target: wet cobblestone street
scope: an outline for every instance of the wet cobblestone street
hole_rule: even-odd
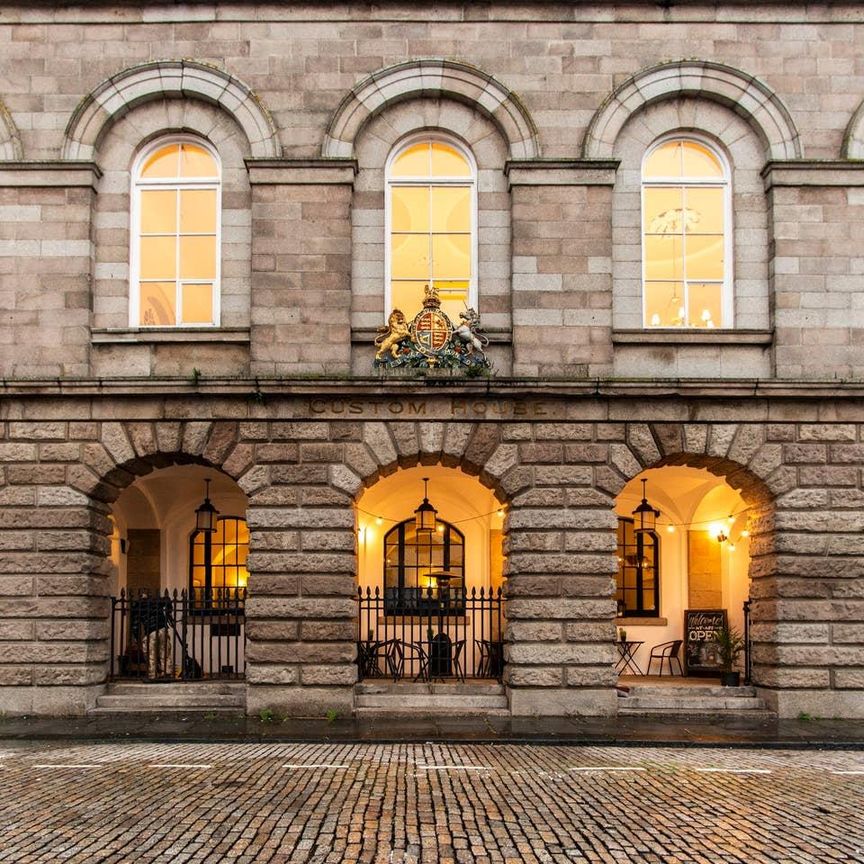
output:
[[[4,862],[237,862],[550,862],[738,862],[745,863],[864,862],[864,820],[860,807],[864,785],[864,755],[859,752],[420,744],[93,744],[7,744],[0,748],[0,859]]]

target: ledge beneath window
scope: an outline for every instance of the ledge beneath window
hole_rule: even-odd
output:
[[[668,619],[664,617],[616,617],[615,622],[615,626],[626,630],[628,626],[633,626],[664,627],[668,626]]]
[[[704,329],[694,330],[679,328],[652,328],[650,329],[617,329],[612,332],[612,344],[685,346],[686,345],[746,345],[769,346],[773,341],[773,330]]]
[[[157,343],[250,343],[250,328],[101,328],[91,330],[91,343],[96,344],[134,344]]]

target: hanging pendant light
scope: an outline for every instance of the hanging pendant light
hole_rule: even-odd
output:
[[[660,516],[660,512],[647,502],[646,489],[647,480],[643,478],[641,482],[643,495],[641,502],[632,513],[633,517],[638,517],[638,525],[634,527],[634,533],[653,533],[656,528],[656,520]]]
[[[213,505],[209,498],[209,490],[210,478],[205,479],[205,495],[204,500],[200,506],[196,509],[196,530],[203,533],[214,533],[216,530],[216,518],[220,512]]]
[[[418,534],[431,534],[436,531],[437,521],[437,511],[431,504],[428,499],[428,478],[423,478],[424,486],[424,497],[422,502],[415,511],[415,529]]]

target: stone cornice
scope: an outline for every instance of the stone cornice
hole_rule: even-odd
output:
[[[593,159],[562,160],[556,159],[532,159],[530,160],[508,160],[505,165],[505,174],[508,178],[510,189],[514,186],[588,186],[599,185],[614,186],[619,160]]]
[[[675,346],[686,345],[771,345],[773,340],[773,330],[700,329],[694,330],[675,328],[673,329],[620,329],[612,331],[612,343],[622,345],[671,345]]]
[[[96,184],[102,173],[97,164],[89,161],[45,160],[47,161],[0,161],[0,187],[85,187],[96,188]]]
[[[769,161],[761,171],[766,191],[774,187],[827,187],[831,186],[848,187],[857,187],[864,186],[864,161],[838,160],[796,160],[792,161]]]
[[[305,158],[289,159],[278,158],[274,159],[245,159],[251,185],[352,185],[358,170],[357,161],[351,158]]]

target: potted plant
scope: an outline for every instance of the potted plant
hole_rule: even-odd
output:
[[[713,641],[717,647],[722,666],[721,681],[722,686],[740,686],[740,672],[734,669],[739,655],[744,647],[744,640],[740,632],[735,627],[725,624],[715,632]]]

